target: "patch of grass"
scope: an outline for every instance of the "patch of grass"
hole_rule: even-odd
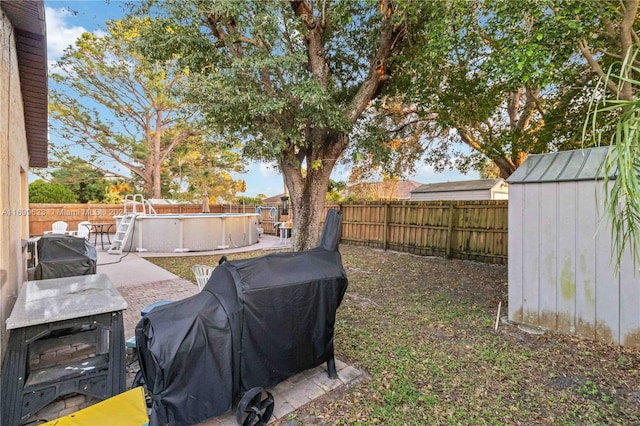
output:
[[[196,283],[191,267],[196,264],[214,266],[218,265],[222,255],[209,255],[199,256],[182,256],[160,257],[147,257],[145,259],[171,272],[180,277]],[[261,251],[245,252],[225,255],[228,260],[234,260],[255,257],[270,253],[279,252],[271,250],[269,251]]]
[[[331,393],[327,399],[310,403],[297,410],[293,417],[301,424],[361,425],[510,424],[544,425],[551,424],[640,424],[639,394],[640,351],[548,333],[538,336],[527,334],[513,326],[501,325],[497,333],[493,329],[498,302],[503,301],[503,312],[507,312],[507,267],[470,262],[421,257],[352,246],[340,246],[350,284],[336,319],[335,347],[339,357],[368,373],[369,381]],[[155,258],[149,260],[187,279],[194,281],[190,268],[195,263],[217,264],[219,256]],[[265,254],[255,252],[229,256],[229,260]]]

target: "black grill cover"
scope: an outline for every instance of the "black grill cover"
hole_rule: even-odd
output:
[[[141,320],[136,328],[136,338],[142,372],[153,400],[150,424],[188,425],[198,423],[229,410],[235,397],[256,386],[268,388],[289,377],[333,358],[333,338],[336,311],[342,300],[348,283],[336,242],[325,236],[328,226],[341,226],[340,212],[332,211],[328,216],[322,239],[332,250],[323,247],[296,253],[276,253],[257,258],[228,262],[217,267],[202,292],[187,299],[156,308]],[[334,238],[340,234],[330,230]]]
[[[90,244],[86,239],[72,236],[50,234],[46,234],[37,241],[38,261],[34,273],[34,280],[47,279],[65,277],[95,274],[96,272],[97,255],[95,247]]]
[[[193,425],[219,413],[223,413],[231,408],[233,395],[232,358],[232,342],[230,324],[222,306],[211,293],[203,291],[195,296],[173,303],[156,307],[143,318],[136,327],[136,344],[141,367],[147,387],[153,398],[150,425]]]

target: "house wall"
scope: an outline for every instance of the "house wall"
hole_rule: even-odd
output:
[[[500,190],[492,190],[491,193],[491,198],[489,199],[496,200],[508,200],[509,198],[508,190],[502,189],[498,189]]]
[[[481,190],[457,191],[447,191],[423,193],[411,193],[411,201],[427,201],[450,200],[491,200],[491,191],[487,189]]]
[[[22,240],[28,237],[28,217],[20,213],[27,213],[28,203],[28,180],[27,175],[29,161],[25,128],[21,90],[15,44],[15,35],[11,24],[7,17],[2,13],[0,27],[0,230],[0,359],[4,356],[8,335],[5,329],[5,321],[14,305],[19,286],[24,280],[25,266],[22,249]]]
[[[632,347],[640,347],[640,274],[635,274],[631,252],[626,252],[617,274],[611,258],[611,227],[603,208],[603,182],[590,180],[564,182],[509,184],[508,293],[509,319],[559,332]]]

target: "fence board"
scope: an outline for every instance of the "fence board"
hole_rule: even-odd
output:
[[[325,209],[332,208],[340,209],[343,213],[342,241],[349,244],[354,244],[426,255],[447,256],[454,258],[475,260],[490,263],[507,264],[508,201],[504,200],[486,201],[386,202],[363,202],[326,205]]]

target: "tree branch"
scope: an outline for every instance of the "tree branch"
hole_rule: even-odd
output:
[[[219,45],[214,47],[226,47],[233,56],[239,58],[243,57],[242,43],[231,43],[227,33],[220,28],[220,21],[221,17],[216,15],[208,15],[206,18],[206,22],[214,37],[219,40]],[[227,22],[225,25],[227,31],[235,31],[236,27],[234,22]]]
[[[624,13],[622,21],[620,25],[620,31],[621,51],[625,58],[631,53],[633,42],[631,34],[633,31],[633,24],[636,18],[638,10],[638,0],[626,0],[624,3]],[[631,82],[626,78],[623,78],[621,84],[621,89],[619,95],[620,99],[629,101],[633,100],[633,88]],[[625,77],[628,77],[628,69],[621,70]]]
[[[381,12],[384,16],[381,23],[380,40],[378,48],[370,62],[370,66],[368,74],[350,103],[349,107],[345,113],[345,119],[350,123],[354,123],[366,108],[370,101],[376,97],[380,90],[382,84],[390,78],[388,71],[387,59],[391,56],[395,43],[404,37],[404,27],[392,23],[393,13],[392,2],[381,2]]]
[[[510,126],[513,127],[515,126],[518,119],[517,116],[517,111],[518,105],[520,101],[521,92],[521,88],[517,88],[519,89],[515,92],[509,94],[509,101],[507,105],[507,111],[509,118]]]
[[[622,55],[613,53],[609,51],[602,49],[598,49],[597,51],[602,54],[612,58],[617,59],[621,61],[624,59]],[[634,39],[634,43],[638,44],[639,42],[640,44],[640,40],[634,31],[633,35]],[[640,61],[635,60],[633,63],[634,68],[635,67],[640,68]]]
[[[481,153],[486,155],[486,152],[484,148],[481,143],[480,143],[469,134],[467,130],[461,127],[457,127],[456,129],[461,139],[465,143],[473,149]]]
[[[188,130],[182,130],[170,143],[169,145],[164,148],[161,152],[160,158],[160,162],[164,161],[172,151],[178,143],[182,142],[193,136],[197,136],[199,132],[192,131]]]
[[[538,88],[533,94],[529,89],[525,92],[526,98],[525,105],[516,125],[516,128],[522,131],[524,131],[528,125],[532,117],[535,110],[537,98],[540,92]]]
[[[309,32],[305,37],[305,41],[307,45],[308,59],[308,67],[314,79],[324,88],[328,87],[328,80],[329,68],[326,59],[324,47],[324,34],[325,28],[323,24],[315,19],[311,9],[305,0],[292,0],[290,4],[295,15],[301,18],[305,24]]]
[[[588,48],[587,44],[585,40],[578,40],[578,46],[581,52],[594,72],[602,81],[606,82],[606,86],[615,96],[619,96],[619,91],[617,86],[613,80],[607,79],[607,76],[602,69],[597,61],[592,55]]]

